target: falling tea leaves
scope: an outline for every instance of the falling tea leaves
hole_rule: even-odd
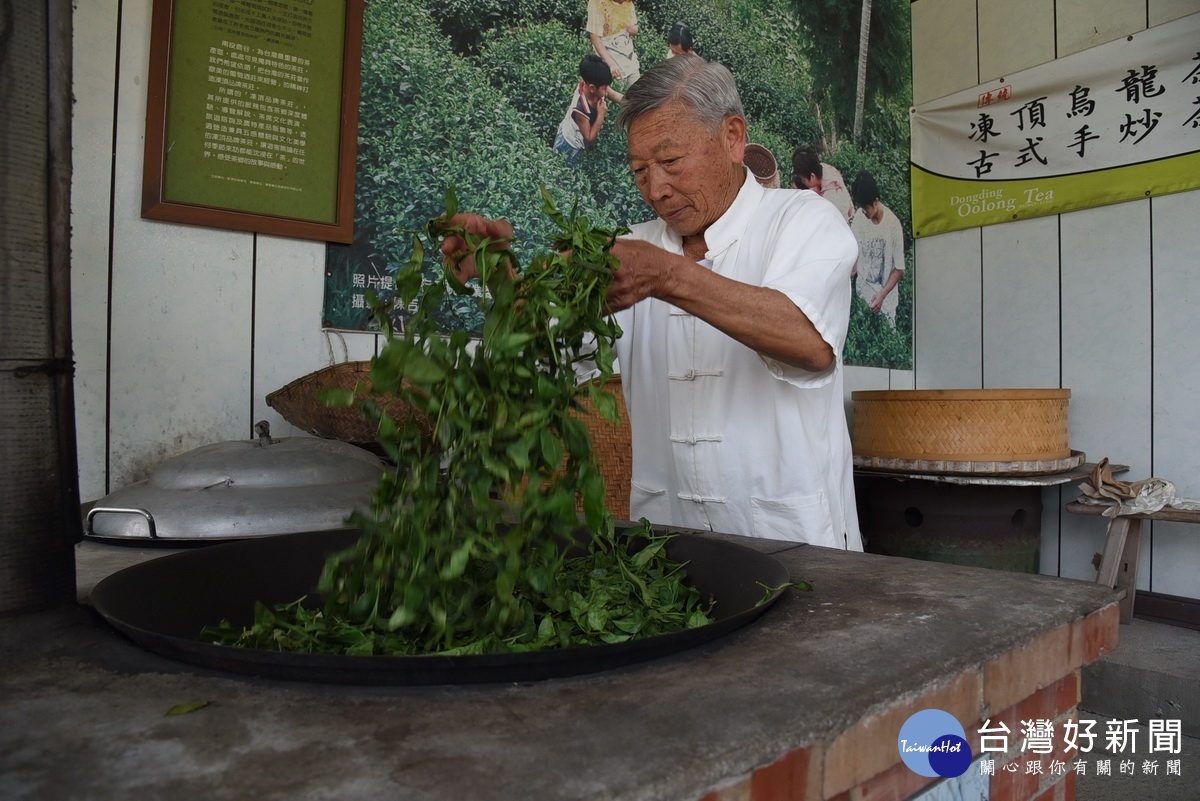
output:
[[[372,301],[387,342],[371,364],[371,390],[398,397],[433,423],[432,439],[408,420],[393,420],[365,390],[328,396],[331,403],[356,404],[377,423],[380,445],[399,467],[383,476],[366,512],[356,512],[350,521],[363,531],[355,546],[328,559],[319,583],[320,604],[302,599],[270,608],[259,603],[251,627],[238,628],[226,621],[204,630],[211,642],[272,650],[353,654],[472,654],[514,652],[625,641],[704,625],[711,605],[685,579],[685,567],[669,559],[666,546],[672,535],[654,531],[647,521],[619,531],[604,504],[604,480],[595,460],[590,434],[577,412],[584,397],[607,419],[617,422],[617,403],[602,387],[614,372],[614,342],[621,332],[604,303],[617,263],[610,250],[621,230],[600,229],[575,212],[565,215],[543,191],[543,211],[560,229],[548,248],[523,268],[504,242],[477,237],[454,222],[458,201],[452,187],[446,195],[445,212],[414,237],[412,258],[396,274],[397,305],[416,310],[401,332],[393,331],[389,305]],[[447,292],[474,299],[485,315],[482,339],[476,343],[463,331],[441,332],[436,315]],[[463,238],[488,291],[477,292],[440,265],[427,263],[426,254],[440,254],[440,240],[451,235]],[[575,365],[587,359],[600,378],[578,386]],[[579,547],[582,507],[585,546]]]

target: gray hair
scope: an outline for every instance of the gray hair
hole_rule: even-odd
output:
[[[696,55],[686,54],[664,60],[648,70],[626,91],[616,121],[627,132],[635,120],[673,101],[680,101],[692,109],[695,119],[714,133],[728,115],[744,116],[743,107],[732,75],[726,67],[716,62],[710,62]]]

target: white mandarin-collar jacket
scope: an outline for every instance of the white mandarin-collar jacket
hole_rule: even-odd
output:
[[[764,189],[748,174],[733,205],[705,233],[708,252],[702,264],[729,279],[782,291],[809,319],[838,356],[833,366],[817,374],[767,359],[697,318],[653,297],[616,314],[624,333],[616,348],[632,428],[633,464],[630,517],[656,523],[862,551],[854,499],[851,448],[844,407],[841,355],[848,328],[852,269],[858,253],[855,239],[836,207],[810,190]],[[632,236],[682,255],[682,241],[659,219],[633,226]]]

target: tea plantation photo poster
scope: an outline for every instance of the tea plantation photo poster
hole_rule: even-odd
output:
[[[603,18],[624,27],[642,72],[670,55],[667,35],[682,22],[697,55],[727,65],[736,79],[749,124],[749,139],[774,154],[783,188],[788,186],[794,149],[806,145],[843,176],[847,190],[863,171],[875,179],[882,203],[897,217],[903,233],[904,268],[894,289],[895,310],[871,311],[869,291],[853,292],[850,331],[843,358],[849,364],[911,369],[913,271],[909,190],[910,24],[908,0],[865,0],[870,35],[861,49],[863,0],[417,0],[367,0],[364,17],[354,243],[327,246],[323,328],[346,330],[374,330],[366,298],[369,290],[385,298],[394,290],[394,274],[411,256],[413,233],[443,211],[447,187],[454,186],[462,209],[511,221],[515,234],[514,249],[522,263],[544,247],[552,224],[541,212],[540,190],[545,187],[562,210],[577,207],[597,224],[621,227],[652,216],[635,188],[625,157],[625,135],[615,121],[620,98],[613,99],[594,146],[573,158],[554,148],[559,125],[572,107],[584,57],[605,45],[588,33]],[[482,318],[474,297],[448,297],[440,321],[445,330],[477,330]],[[396,309],[395,325],[403,326],[408,310]],[[613,80],[617,93],[627,88],[627,78]],[[859,82],[860,54],[865,60],[865,81]]]

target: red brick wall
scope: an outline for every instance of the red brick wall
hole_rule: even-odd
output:
[[[818,742],[797,747],[774,761],[710,791],[700,801],[904,801],[937,780],[916,774],[902,763],[895,743],[901,726],[913,713],[930,708],[944,709],[964,724],[973,755],[979,756],[979,731],[985,721],[1008,726],[1008,752],[987,754],[994,759],[995,775],[990,777],[991,801],[1073,801],[1075,793],[1074,753],[1066,753],[1060,727],[1068,720],[1077,720],[1081,669],[1117,647],[1120,608],[1114,603],[1078,620],[1032,638],[1029,643],[962,672],[912,700],[904,700]],[[1043,755],[1022,750],[1022,722],[1041,719],[1055,722],[1054,752]],[[1065,770],[1050,772],[1054,762],[1065,764]],[[1040,764],[1040,772],[1031,772],[1030,763]]]

